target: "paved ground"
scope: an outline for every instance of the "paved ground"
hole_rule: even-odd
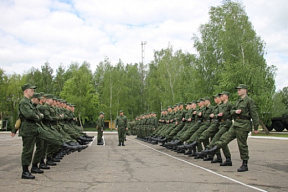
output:
[[[190,191],[231,191],[236,192],[241,191],[288,191],[288,155],[287,150],[288,144],[288,140],[259,139],[249,138],[250,155],[249,168],[249,172],[241,173],[235,172],[241,163],[237,147],[237,143],[234,141],[229,145],[232,155],[233,167],[224,167],[188,157],[168,150],[158,145],[152,145],[135,139],[135,136],[129,136],[125,147],[117,147],[117,135],[105,133],[105,146],[97,146],[95,141],[85,150],[79,153],[77,152],[64,157],[62,161],[56,166],[41,175],[36,175],[36,180],[24,180],[20,179],[21,171],[20,161],[21,149],[21,138],[18,137],[12,138],[6,133],[0,133],[0,191],[8,192],[13,191],[29,192],[34,191],[48,192],[55,191],[85,191],[89,192],[100,191],[113,191],[117,192],[126,191]],[[97,133],[90,133],[91,136]]]

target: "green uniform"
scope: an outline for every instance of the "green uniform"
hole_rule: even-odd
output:
[[[98,143],[101,142],[103,136],[104,124],[104,119],[102,117],[98,117],[97,122],[97,131],[98,135],[97,133],[97,139]]]
[[[177,113],[175,115],[176,119],[175,117],[176,122],[175,123],[175,127],[169,134],[167,139],[171,139],[175,136],[176,136],[179,131],[181,131],[185,124],[184,121],[181,120],[186,117],[185,116],[186,112],[187,113],[184,109],[182,110],[177,111]]]
[[[40,122],[42,118],[41,114],[39,112],[36,108],[31,102],[29,98],[24,97],[20,102],[19,107],[19,116],[22,122],[21,125],[19,135],[22,136],[23,148],[21,158],[22,165],[27,166],[29,166],[31,162],[34,148],[35,141],[37,136],[41,139],[45,140],[50,143],[60,146],[61,146],[63,142],[60,137],[55,137],[47,131],[41,127]]]
[[[215,105],[217,106],[214,106],[212,114],[214,114],[214,118],[211,119],[211,123],[209,127],[201,134],[197,140],[197,141],[202,142],[210,138],[211,137],[212,137],[217,133],[219,129],[218,130],[219,126],[219,118],[218,120],[217,115],[219,112],[219,105]]]
[[[221,136],[220,140],[215,143],[219,148],[221,148],[226,145],[231,141],[236,138],[237,138],[238,147],[240,152],[240,156],[242,160],[248,160],[249,158],[249,152],[247,142],[248,134],[252,129],[252,124],[251,119],[252,117],[254,128],[254,130],[258,130],[259,122],[259,117],[257,111],[256,106],[252,99],[248,96],[246,95],[242,100],[242,98],[236,101],[236,102],[235,106],[231,109],[231,114],[234,120],[234,124],[231,127],[228,132],[227,132]],[[236,114],[236,110],[238,110],[238,108],[242,110],[240,114]]]
[[[198,129],[203,123],[202,121],[203,117],[204,116],[201,116],[197,115],[201,112],[202,113],[204,109],[204,107],[201,108],[197,110],[195,110],[191,113],[195,113],[193,112],[196,111],[196,115],[193,114],[192,118],[194,122],[195,123],[192,123],[190,127],[183,133],[184,134],[180,136],[182,137],[180,138],[182,142],[189,140],[190,138]]]
[[[118,140],[120,145],[122,142],[122,146],[124,144],[125,134],[124,136],[125,132],[125,131],[127,127],[127,117],[123,115],[122,117],[121,115],[116,118],[115,126],[117,127],[118,131]]]
[[[218,132],[216,133],[211,141],[207,147],[210,148],[214,146],[217,141],[221,138],[221,136],[229,130],[232,124],[232,119],[231,114],[230,112],[233,106],[230,102],[228,102],[221,104],[219,107],[219,113],[223,113],[222,117],[219,118],[220,124]],[[231,158],[231,154],[228,145],[223,145],[222,148],[223,153],[226,158]],[[219,149],[216,153],[220,154],[220,153]]]
[[[202,133],[210,126],[210,116],[212,112],[213,108],[214,107],[210,105],[202,108],[202,122],[201,126],[197,129],[189,139],[187,142],[187,143],[191,143],[197,140]],[[203,150],[202,145],[201,143],[198,143],[198,147],[197,145],[198,151],[202,151]],[[203,141],[204,145],[207,145],[209,143],[208,139],[207,139]]]

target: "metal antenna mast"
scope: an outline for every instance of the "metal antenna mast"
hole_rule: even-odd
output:
[[[142,64],[144,64],[145,50],[145,46],[147,43],[147,41],[141,41],[141,56]]]

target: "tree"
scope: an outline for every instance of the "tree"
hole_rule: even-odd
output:
[[[288,87],[285,87],[278,93],[282,96],[280,96],[282,101],[281,101],[285,106],[287,110],[288,108]]]
[[[53,80],[53,70],[50,66],[48,62],[47,62],[43,65],[45,66],[41,66],[41,79],[39,80],[40,82],[38,90],[46,93],[54,93]]]
[[[63,90],[64,84],[70,77],[69,74],[71,74],[66,72],[64,67],[61,64],[56,71],[56,75],[54,79],[53,78],[54,92],[56,96],[59,96],[61,91]]]
[[[285,88],[283,88],[283,90],[276,92],[273,97],[272,113],[272,116],[275,117],[280,117],[284,114],[286,114],[288,113],[288,109],[286,104],[284,103],[287,102],[287,97],[288,95],[286,95],[286,100],[285,97],[284,90],[288,90]]]
[[[194,45],[199,53],[196,64],[196,69],[199,73],[197,79],[206,94],[211,94],[218,93],[224,90],[234,93],[237,85],[241,83],[247,84],[249,93],[258,105],[260,116],[266,121],[272,118],[266,114],[271,111],[272,101],[272,96],[275,91],[275,66],[268,67],[264,57],[265,51],[265,43],[256,34],[243,7],[240,3],[234,2],[230,0],[225,0],[222,6],[212,7],[209,12],[210,18],[208,23],[200,26],[200,38],[194,35]],[[237,98],[236,94],[232,94],[230,99],[234,100]]]
[[[169,105],[174,105],[175,103],[182,102],[190,101],[198,94],[194,91],[195,83],[195,71],[194,67],[195,61],[195,56],[188,53],[184,53],[180,50],[173,52],[172,46],[168,46],[168,48],[157,51],[154,52],[154,60],[149,64],[149,68],[146,81],[147,87],[147,103],[149,106],[150,110],[157,111],[159,112],[161,108],[167,107]]]
[[[98,95],[92,83],[92,73],[90,69],[90,65],[88,63],[84,62],[80,67],[74,64],[70,67],[72,75],[71,78],[66,81],[64,85],[63,89],[60,94],[62,98],[67,100],[67,102],[72,103],[76,105],[76,115],[81,115],[81,117],[83,124],[87,121],[92,121],[96,120],[97,115],[95,112],[96,109],[98,104]]]

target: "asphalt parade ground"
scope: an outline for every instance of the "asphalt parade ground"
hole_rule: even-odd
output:
[[[91,143],[89,147],[81,152],[75,152],[63,158],[60,163],[48,170],[44,170],[44,174],[35,174],[36,180],[25,180],[21,179],[21,160],[22,142],[20,137],[10,137],[9,133],[0,133],[0,191],[3,192],[34,192],[38,191],[45,192],[63,192],[61,191],[76,192],[82,191],[89,192],[99,191],[108,192],[114,192],[171,191],[175,192],[182,191],[188,192],[195,191],[205,191],[220,192],[227,191],[231,192],[274,191],[288,191],[288,152],[287,154],[288,143],[288,139],[277,139],[249,138],[248,142],[250,153],[250,159],[248,165],[250,171],[239,173],[237,170],[241,164],[236,140],[232,141],[229,145],[232,156],[233,167],[220,167],[219,164],[215,164],[176,153],[158,145],[153,145],[139,140],[134,136],[127,136],[126,146],[118,146],[118,138],[116,133],[104,133],[105,146],[99,146],[95,140]],[[89,135],[96,135],[96,133],[89,133]]]

